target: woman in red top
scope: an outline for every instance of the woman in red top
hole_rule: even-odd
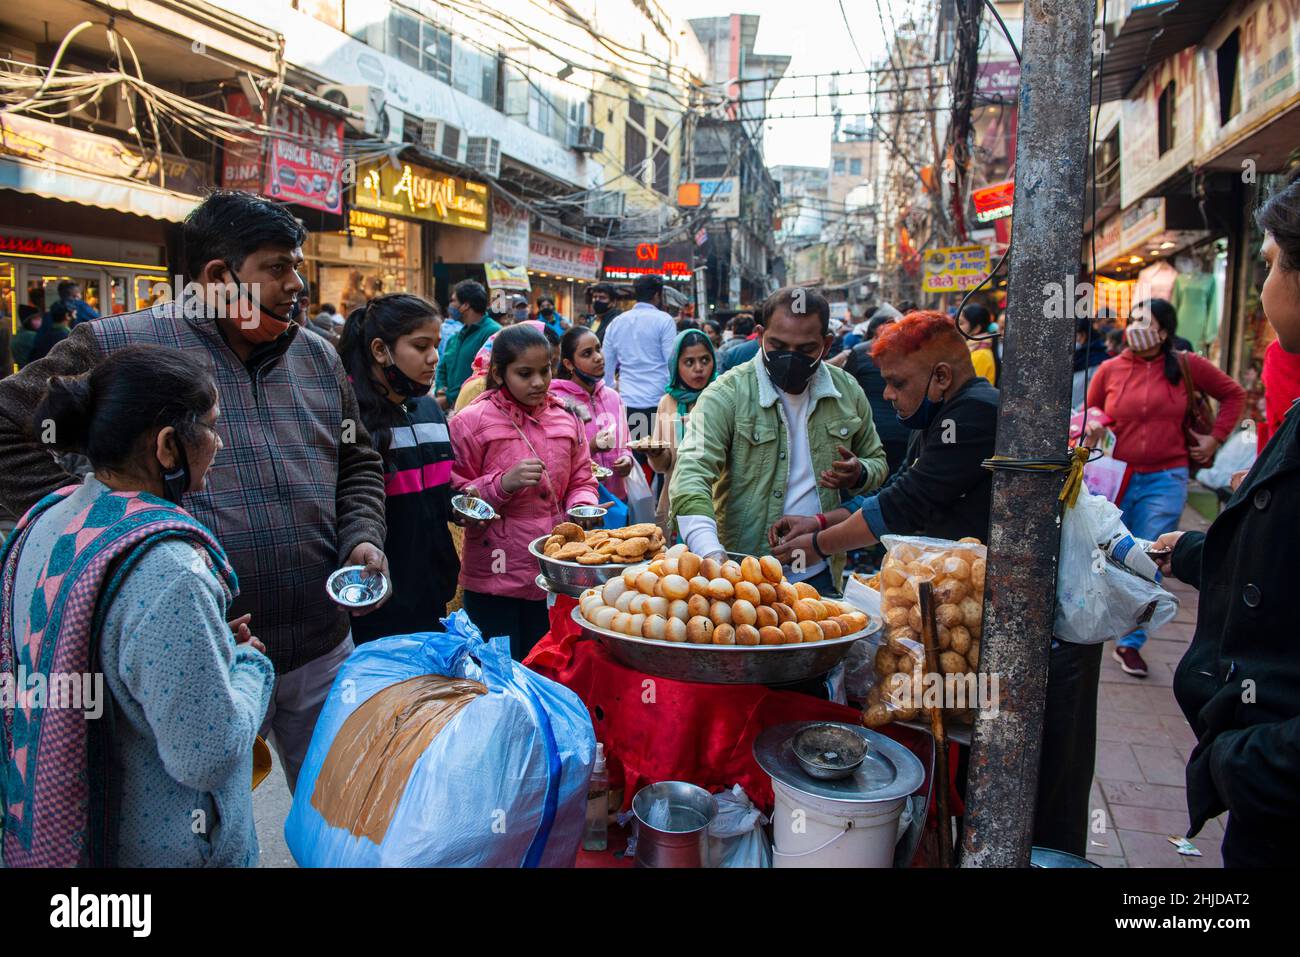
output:
[[[1125,330],[1126,350],[1098,366],[1088,390],[1087,406],[1100,408],[1112,419],[1117,441],[1113,457],[1128,464],[1130,474],[1127,488],[1120,503],[1125,524],[1136,537],[1151,540],[1177,529],[1185,505],[1190,462],[1201,466],[1211,464],[1217,450],[1238,422],[1246,399],[1244,389],[1209,361],[1192,353],[1177,353],[1174,348],[1177,320],[1175,308],[1163,299],[1151,299],[1135,305]],[[1183,429],[1189,401],[1179,359],[1181,354],[1199,391],[1218,400],[1221,406],[1211,434],[1198,437],[1190,450]],[[1148,669],[1138,650],[1146,642],[1145,630],[1139,629],[1119,639],[1114,655],[1126,673],[1145,678]]]

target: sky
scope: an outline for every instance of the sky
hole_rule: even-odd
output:
[[[761,19],[754,50],[760,54],[786,54],[792,57],[787,75],[861,70],[864,58],[871,67],[885,57],[885,33],[881,26],[881,12],[890,35],[895,21],[906,16],[908,10],[928,6],[925,0],[844,0],[842,14],[839,0],[667,0],[679,14],[691,17],[720,16],[732,13],[759,14]],[[771,119],[765,131],[765,157],[768,165],[828,166],[833,119]],[[773,101],[769,105],[769,114],[813,111],[814,100]],[[785,81],[775,89],[775,96],[812,92],[811,81]],[[840,105],[846,112],[864,112],[865,98],[842,97]],[[861,90],[866,78],[847,81],[842,90],[852,90],[847,82],[856,82]]]

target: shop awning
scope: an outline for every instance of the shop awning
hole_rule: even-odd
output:
[[[135,183],[108,177],[99,177],[89,173],[42,167],[7,158],[0,158],[0,187],[52,199],[174,222],[182,222],[192,209],[202,201],[201,197],[161,189],[147,184]]]
[[[1200,41],[1229,6],[1233,0],[1159,0],[1135,6],[1106,50],[1100,97],[1101,102],[1125,99],[1146,73],[1170,56]],[[1094,57],[1094,71],[1098,61]]]

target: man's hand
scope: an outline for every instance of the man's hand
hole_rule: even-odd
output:
[[[238,618],[228,622],[236,645],[249,644],[258,651],[265,654],[266,650],[264,645],[259,639],[252,635],[249,626],[251,619],[251,613],[246,613]]]
[[[389,589],[383,599],[374,605],[361,609],[355,609],[351,612],[354,617],[358,617],[366,615],[380,607],[390,599],[393,592],[387,557],[379,547],[371,543],[364,542],[355,547],[347,559],[346,565],[365,565],[365,575],[380,574],[389,579]]]
[[[1172,575],[1172,554],[1179,540],[1185,532],[1180,530],[1174,532],[1166,533],[1158,537],[1153,544],[1152,551],[1158,553],[1149,555],[1156,563],[1162,575]]]
[[[529,458],[521,461],[504,474],[501,480],[502,488],[508,493],[512,493],[526,487],[534,487],[540,483],[544,472],[544,463],[539,458]]]
[[[823,556],[819,554],[813,546],[813,534],[809,532],[791,537],[772,547],[772,555],[778,559],[783,565],[790,566],[800,559],[805,567],[813,565],[822,560]]]
[[[837,448],[840,459],[833,463],[830,469],[822,472],[820,478],[820,485],[827,488],[840,489],[850,489],[856,487],[860,482],[862,471],[862,463],[851,450],[840,444]]]
[[[1236,492],[1246,477],[1249,473],[1249,469],[1242,469],[1233,473],[1230,480],[1230,488],[1232,492]]]
[[[1194,441],[1189,450],[1189,455],[1193,462],[1207,466],[1212,465],[1216,453],[1221,444],[1213,435],[1204,435],[1193,433]]]
[[[621,455],[611,466],[613,472],[620,477],[628,477],[634,464],[634,459],[629,455]]]
[[[769,546],[774,548],[786,539],[805,534],[809,534],[820,529],[820,524],[816,518],[811,516],[785,515],[772,525],[768,530],[767,535]]]

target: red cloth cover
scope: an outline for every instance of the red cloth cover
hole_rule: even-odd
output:
[[[774,801],[770,778],[753,760],[752,745],[759,733],[772,725],[796,721],[823,720],[859,724],[861,711],[800,693],[774,690],[761,685],[729,685],[696,683],[651,676],[618,664],[598,641],[580,640],[580,630],[570,616],[576,600],[558,595],[550,613],[551,629],[523,662],[527,667],[572,689],[589,708],[598,740],[605,744],[611,789],[625,787],[623,807],[628,808],[639,788],[663,780],[683,780],[715,793],[739,783],[754,802],[770,815]],[[884,731],[916,753],[928,770],[930,763],[930,738],[911,729],[888,727]],[[963,813],[960,802],[950,786],[953,814]],[[949,765],[957,767],[954,744]]]

